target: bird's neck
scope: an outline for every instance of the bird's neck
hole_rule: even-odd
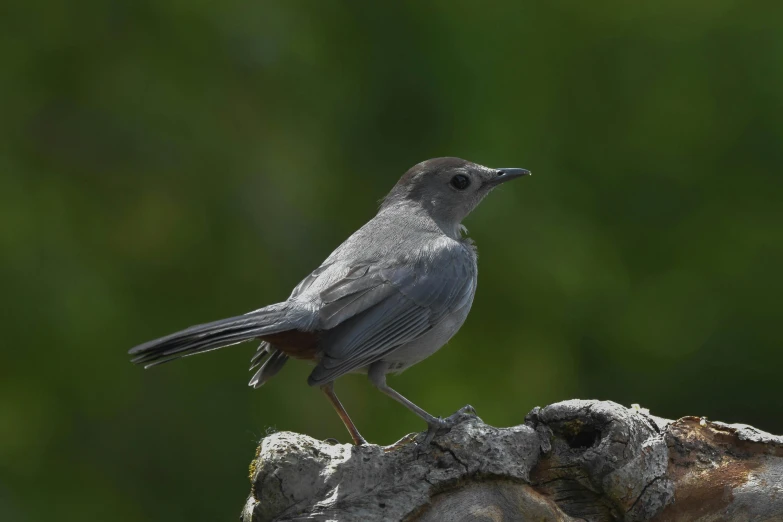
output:
[[[463,228],[460,222],[457,222],[451,219],[438,219],[426,208],[416,201],[405,200],[395,202],[389,205],[382,207],[378,214],[379,216],[390,217],[401,222],[400,225],[411,227],[417,229],[423,229],[432,232],[439,232],[455,240],[461,241]]]

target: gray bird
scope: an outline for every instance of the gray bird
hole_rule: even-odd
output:
[[[386,374],[400,372],[431,355],[449,341],[464,323],[472,304],[477,284],[476,248],[463,234],[462,220],[499,184],[531,173],[523,168],[492,169],[454,157],[426,160],[407,171],[383,201],[377,215],[346,240],[317,269],[297,285],[287,300],[235,317],[195,326],[130,349],[132,361],[147,368],[180,358],[252,340],[262,341],[251,361],[255,373],[249,384],[257,389],[278,373],[290,357],[315,363],[307,384],[322,388],[357,445],[366,443],[332,389],[336,379],[349,372],[367,372],[370,381],[381,391],[423,418],[429,427],[425,445],[440,431],[450,429],[450,421],[434,417],[386,385]]]

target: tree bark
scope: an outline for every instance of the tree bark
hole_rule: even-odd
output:
[[[521,521],[656,522],[783,521],[783,439],[744,425],[730,425],[689,416],[675,421],[661,419],[638,407],[629,408],[610,402],[571,400],[532,410],[521,425],[508,428],[489,427],[473,414],[460,413],[459,422],[449,433],[436,437],[428,449],[417,446],[424,434],[410,435],[391,447],[334,444],[283,431],[263,438],[251,466],[251,492],[241,517],[242,522],[283,521]]]

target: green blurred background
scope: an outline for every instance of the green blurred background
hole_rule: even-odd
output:
[[[270,429],[350,440],[320,391],[306,387],[307,365],[294,362],[259,392],[246,387],[251,344],[145,371],[128,363],[127,348],[189,325],[238,314],[286,298],[292,287],[376,211],[377,203],[408,167],[431,156],[454,155],[492,166],[525,166],[536,174],[495,192],[466,223],[480,250],[480,283],[472,314],[459,335],[443,350],[390,383],[434,414],[447,415],[469,402],[491,425],[517,425],[533,406],[576,397],[639,403],[666,418],[694,414],[783,433],[781,296],[783,292],[783,5],[724,0],[635,2],[410,2],[85,1],[32,0],[0,6],[0,232],[3,348],[0,357],[0,521],[94,521],[234,520],[248,493],[247,467],[258,439]],[[359,375],[340,379],[337,390],[367,439],[386,444],[425,426],[412,414],[376,391]]]

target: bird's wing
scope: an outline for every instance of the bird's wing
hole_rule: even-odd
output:
[[[401,260],[385,265],[374,264],[354,266],[346,276],[321,292],[320,329],[325,332],[321,340],[322,360],[310,377],[310,385],[327,383],[348,372],[369,365],[395,349],[421,336],[441,320],[446,314],[464,307],[471,302],[475,284],[475,261],[472,253],[464,246],[458,244],[450,247],[435,249],[414,261]]]
[[[308,290],[318,279],[322,274],[332,268],[333,263],[325,262],[299,283],[293,290],[289,300],[294,300]]]

